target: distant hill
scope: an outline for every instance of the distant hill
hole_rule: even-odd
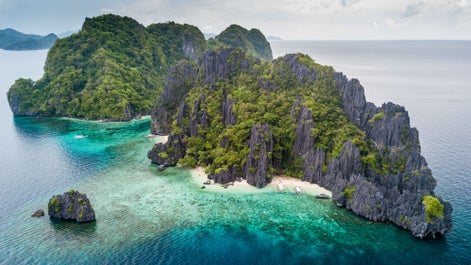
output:
[[[279,41],[284,40],[282,38],[275,36],[268,36],[267,39],[269,41]]]
[[[76,31],[68,31],[57,34],[58,38],[63,38],[71,36],[71,35],[79,32],[79,30],[74,30]]]
[[[48,49],[53,46],[55,40],[59,38],[54,34],[49,34],[45,36],[36,35],[30,34],[25,34],[9,28],[4,30],[0,30],[0,48],[6,50],[33,50]]]
[[[231,25],[214,38],[215,40],[225,46],[235,48],[237,47],[243,49],[247,53],[255,57],[261,58],[266,61],[271,61],[273,58],[271,49],[270,44],[265,37],[261,31],[257,29],[252,29],[248,30],[238,25]]]
[[[217,35],[214,33],[203,33],[205,37],[206,41],[207,40],[211,38],[215,38]]]

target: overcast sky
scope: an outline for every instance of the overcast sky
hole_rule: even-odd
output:
[[[108,13],[130,16],[146,26],[153,23],[171,21],[196,25],[204,32],[218,33],[231,24],[239,24],[247,28],[258,28],[266,34],[294,40],[343,39],[471,39],[471,0],[395,0],[391,1],[373,0],[236,0],[232,1],[216,0],[0,0],[0,29],[13,28],[26,33],[42,34],[63,32],[80,29],[85,17],[91,17]]]

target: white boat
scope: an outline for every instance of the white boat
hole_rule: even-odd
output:
[[[85,138],[85,135],[78,135],[74,136],[74,139],[81,139]]]
[[[315,196],[316,198],[323,199],[330,199],[330,196],[323,193],[320,194]]]
[[[283,185],[280,183],[278,183],[277,186],[278,191],[280,192],[284,192],[284,190],[285,190]]]
[[[300,186],[296,186],[294,189],[295,193],[297,194],[301,194],[302,192],[302,188]]]

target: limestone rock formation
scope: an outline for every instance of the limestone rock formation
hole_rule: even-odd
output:
[[[48,204],[48,215],[52,218],[67,220],[74,220],[77,222],[87,222],[95,220],[95,213],[93,208],[89,200],[86,195],[74,190],[71,190],[61,195],[54,195],[50,200]]]
[[[362,85],[355,79],[348,80],[342,73],[337,73],[331,68],[315,64],[311,59],[299,54],[289,54],[270,63],[263,63],[255,59],[249,59],[233,49],[223,49],[205,53],[200,63],[192,68],[180,68],[182,76],[178,81],[169,77],[166,87],[168,95],[177,90],[181,97],[168,96],[169,104],[164,99],[160,101],[160,113],[155,117],[164,117],[156,120],[160,127],[169,129],[169,141],[165,144],[157,144],[148,153],[148,157],[156,164],[174,165],[180,160],[209,166],[209,178],[219,183],[227,183],[243,177],[252,185],[263,188],[270,180],[272,174],[290,172],[306,181],[318,184],[332,191],[333,199],[337,204],[371,220],[392,223],[411,231],[414,236],[422,238],[443,235],[452,230],[451,205],[435,195],[434,189],[437,184],[420,150],[419,135],[417,129],[411,127],[409,116],[404,107],[391,103],[386,103],[379,107],[366,101]],[[245,94],[257,96],[270,95],[262,100],[251,98]],[[274,99],[278,94],[284,94],[279,100]]]
[[[266,124],[258,124],[252,127],[250,139],[248,144],[250,149],[250,153],[247,157],[247,161],[245,167],[245,175],[246,179],[249,184],[259,188],[266,186],[271,180],[269,172],[272,165],[271,156],[270,154],[273,152],[273,139],[272,134],[268,125]]]
[[[173,115],[177,110],[185,96],[194,85],[197,73],[196,66],[190,62],[186,61],[179,62],[172,66],[167,75],[164,91],[152,111],[152,115],[151,132],[154,134],[165,135],[170,134],[170,126],[173,121]]]

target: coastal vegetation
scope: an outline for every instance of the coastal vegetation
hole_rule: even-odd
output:
[[[369,123],[373,123],[379,120],[381,120],[385,118],[385,116],[384,112],[380,112],[376,114],[369,120]]]
[[[59,212],[61,209],[61,204],[57,197],[54,196],[49,202],[48,207],[50,209],[54,209],[55,212]]]
[[[354,187],[356,186],[350,186],[352,187],[348,187],[342,192],[350,201],[352,198],[356,188]],[[380,208],[381,208],[379,203],[379,207],[378,206],[377,204],[377,208]]]
[[[427,195],[423,197],[422,202],[425,206],[426,220],[429,223],[434,223],[434,218],[438,218],[443,217],[444,213],[444,207],[442,203],[436,197],[428,195]]]

